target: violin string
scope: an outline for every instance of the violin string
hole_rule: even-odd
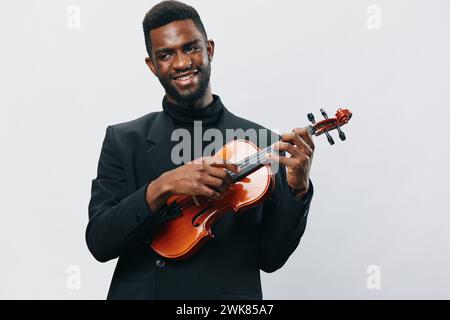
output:
[[[228,171],[231,177],[235,177],[242,173],[242,172],[255,165],[260,165],[265,158],[265,157],[266,156],[261,154],[260,156],[250,163],[242,164],[244,165],[238,164],[237,164],[241,170],[241,172],[240,173],[236,173]]]
[[[251,156],[236,163],[240,168],[245,170],[248,167],[254,165],[260,164],[263,159],[265,158],[268,153],[272,152],[272,146],[269,147]]]
[[[259,159],[261,155],[265,155],[265,153],[271,152],[274,145],[272,145],[264,149],[253,155],[238,162],[235,164],[238,165],[243,164],[250,161],[251,160],[255,160],[255,158],[257,158],[259,162],[260,159]],[[312,134],[314,133],[314,130],[312,126],[308,126],[306,129]]]
[[[240,161],[236,163],[236,165],[245,164],[246,164],[252,160],[254,160],[260,158],[267,153],[271,152],[273,147],[274,146],[269,146],[269,147],[263,150],[262,150],[255,154]]]

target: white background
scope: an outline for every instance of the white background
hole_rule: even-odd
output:
[[[448,199],[449,182],[450,52],[450,1],[380,1],[349,0],[345,1],[211,1],[188,1],[199,11],[209,35],[217,44],[211,79],[214,91],[232,112],[271,128],[287,131],[307,124],[306,114],[313,111],[320,120],[318,109],[324,106],[332,115],[338,107],[348,107],[355,113],[352,122],[344,128],[349,140],[342,144],[335,133],[337,144],[331,148],[324,138],[318,139],[312,174],[316,192],[311,207],[307,229],[301,243],[284,268],[273,274],[262,274],[264,298],[269,299],[375,299],[450,298],[450,213]],[[144,64],[146,53],[140,22],[155,1],[80,1],[51,0],[21,1],[3,0],[0,5],[0,132],[1,142],[0,299],[105,299],[115,263],[100,264],[90,255],[84,239],[91,182],[95,175],[101,145],[107,125],[128,121],[161,108],[163,89]],[[367,268],[372,265],[380,266],[381,289],[369,290]],[[73,29],[73,11],[67,10],[71,4],[80,8],[80,29]],[[80,270],[80,289],[71,286],[71,265]]]

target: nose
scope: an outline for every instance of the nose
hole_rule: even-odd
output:
[[[175,58],[173,62],[173,68],[177,70],[185,70],[190,68],[192,64],[192,61],[190,57],[182,52],[175,54]]]

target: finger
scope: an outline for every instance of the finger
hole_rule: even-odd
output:
[[[219,159],[215,161],[217,162],[212,163],[208,166],[207,171],[208,173],[225,181],[226,185],[230,185],[234,183],[233,179],[231,178],[230,173],[232,172],[237,174],[241,172],[241,168],[237,165],[233,163],[220,159]]]
[[[226,182],[223,180],[209,175],[205,175],[201,178],[200,182],[212,188],[217,191],[222,192],[226,190],[227,186]]]
[[[309,146],[314,153],[315,147],[315,143],[314,145],[313,139],[311,134],[307,129],[303,128],[297,128],[293,129],[293,132],[300,136]]]
[[[293,165],[294,162],[293,159],[287,157],[281,156],[271,153],[270,152],[267,156],[267,157],[270,161],[274,161],[280,163],[280,164],[288,167],[292,165]]]
[[[216,178],[218,178],[222,180],[226,185],[230,185],[233,183],[232,179],[230,175],[224,168],[220,167],[218,167],[208,166],[206,169],[206,173]]]
[[[299,156],[300,152],[299,148],[295,147],[293,144],[285,142],[278,142],[275,146],[275,148],[273,149],[280,151],[284,151],[288,152],[292,156]]]
[[[197,193],[195,194],[200,195],[216,200],[218,200],[222,198],[222,197],[220,193],[210,188],[205,185],[201,185],[198,189]]]
[[[202,162],[203,162],[204,166],[210,166],[218,168],[222,168],[226,169],[235,173],[240,173],[241,169],[238,165],[228,161],[224,159],[217,159],[210,157],[206,158],[204,158]]]
[[[226,169],[235,173],[239,173],[241,171],[240,167],[236,164],[229,162],[225,160],[214,160],[210,165],[214,167]]]
[[[301,136],[294,132],[291,133],[283,134],[282,139],[284,141],[290,142],[293,144],[304,153],[308,155],[309,157],[313,152],[313,151],[309,145],[303,140]]]

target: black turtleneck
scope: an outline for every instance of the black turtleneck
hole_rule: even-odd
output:
[[[162,106],[165,113],[172,119],[174,123],[176,128],[183,127],[193,127],[195,121],[202,121],[203,126],[211,127],[215,126],[218,122],[222,114],[223,110],[223,105],[220,99],[217,95],[213,95],[213,102],[208,106],[204,108],[200,109],[195,109],[186,107],[171,103],[168,101],[166,96],[164,97]]]
[[[205,131],[212,128],[216,128],[223,113],[224,107],[219,96],[213,94],[213,102],[207,107],[200,109],[195,109],[174,104],[169,102],[166,97],[164,97],[162,106],[165,114],[169,116],[172,120],[176,129],[182,128],[189,131],[191,139],[191,153],[189,156],[189,161],[205,156],[210,156],[210,154],[202,155],[206,147],[207,146],[212,143],[211,141],[204,141],[202,138]],[[195,136],[194,131],[194,122],[201,121],[201,141],[197,142],[202,150],[195,150],[194,141]],[[216,146],[216,151],[222,147],[222,144]],[[217,143],[214,140],[213,143]],[[223,136],[225,136],[223,132]]]

